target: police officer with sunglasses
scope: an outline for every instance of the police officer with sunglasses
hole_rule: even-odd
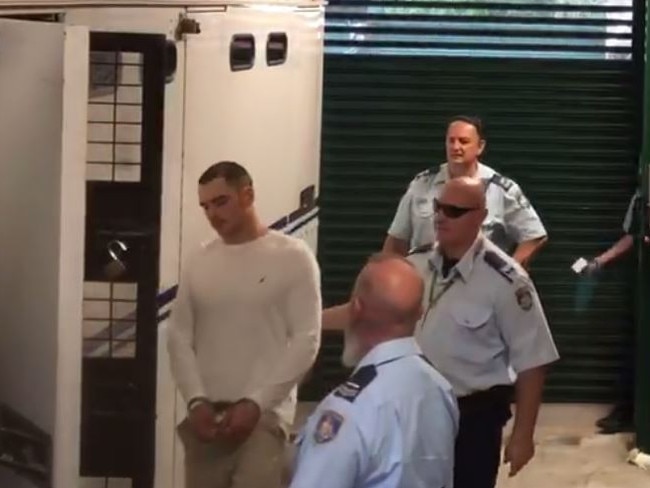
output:
[[[511,416],[511,400],[515,400],[515,414],[512,435],[506,446],[504,459],[509,465],[510,476],[514,476],[534,455],[534,432],[545,376],[545,367],[559,357],[534,285],[522,267],[481,233],[482,224],[488,212],[482,181],[476,178],[460,177],[445,182],[433,204],[436,245],[410,254],[409,258],[418,269],[426,284],[423,307],[424,314],[416,330],[416,338],[425,355],[450,383],[459,402],[460,424],[456,444],[454,478],[454,488],[491,488],[495,486],[501,455],[502,429]]]
[[[480,179],[463,176],[446,181],[432,205],[437,242],[435,246],[425,246],[411,252],[408,258],[416,267],[424,281],[423,315],[416,328],[415,337],[424,354],[451,385],[457,398],[460,412],[460,423],[455,449],[454,488],[494,488],[501,458],[502,429],[511,417],[511,401],[515,401],[515,415],[512,434],[505,451],[504,461],[510,464],[509,474],[513,477],[535,455],[533,438],[545,377],[545,367],[559,358],[548,324],[534,285],[523,267],[499,248],[480,231],[487,212],[483,183]],[[323,329],[337,329],[349,327],[351,308],[349,303],[323,310]]]
[[[433,209],[432,202],[439,194],[446,181],[459,176],[469,176],[481,178],[484,184],[488,211],[482,226],[483,233],[499,247],[525,266],[547,241],[547,234],[540,218],[518,185],[513,181],[499,174],[489,167],[480,163],[479,159],[486,146],[481,120],[474,117],[458,116],[451,119],[446,133],[446,150],[447,162],[437,170],[429,169],[417,175],[410,183],[406,193],[402,196],[383,247],[383,251],[405,255],[411,249],[431,244],[434,238],[431,222]]]

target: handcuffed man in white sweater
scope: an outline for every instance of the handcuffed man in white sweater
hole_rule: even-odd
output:
[[[199,200],[210,223],[220,237],[205,246],[185,264],[172,314],[168,337],[172,373],[188,407],[188,415],[178,428],[185,449],[186,488],[280,488],[288,430],[294,419],[298,382],[313,364],[320,344],[321,314],[320,271],[314,255],[303,241],[269,229],[260,222],[254,207],[254,192],[251,177],[243,167],[233,162],[219,162],[207,169],[199,180]]]

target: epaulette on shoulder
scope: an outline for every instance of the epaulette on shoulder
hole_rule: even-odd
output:
[[[495,172],[492,176],[488,181],[486,187],[490,184],[494,184],[500,187],[505,191],[508,192],[513,186],[515,184],[514,181],[500,174]]]
[[[335,390],[334,395],[335,396],[342,398],[352,403],[365,388],[374,380],[377,375],[376,367],[373,365],[368,365],[362,367],[357,371],[344,383]]]
[[[484,256],[484,260],[488,266],[495,270],[498,273],[505,278],[508,282],[513,283],[513,277],[512,277],[514,270],[513,266],[512,266],[494,251],[485,251]]]
[[[411,249],[407,254],[409,256],[411,255],[424,253],[428,252],[432,250],[433,246],[432,244],[425,244]]]
[[[427,169],[415,175],[414,180],[418,180],[423,178],[432,176],[434,174],[432,170],[431,169]]]

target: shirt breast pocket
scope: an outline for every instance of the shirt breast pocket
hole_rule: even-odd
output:
[[[452,306],[451,313],[453,324],[453,341],[452,350],[456,351],[456,355],[469,362],[483,364],[489,361],[494,355],[496,351],[501,349],[498,331],[493,326],[494,309],[489,304],[460,301]]]
[[[491,317],[493,312],[492,308],[486,305],[460,301],[462,302],[456,302],[452,308],[452,315],[454,322],[464,328],[472,330],[480,329],[488,323]]]

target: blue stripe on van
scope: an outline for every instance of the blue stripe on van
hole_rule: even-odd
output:
[[[279,220],[270,227],[275,230],[281,230],[289,235],[293,234],[318,217],[320,208],[316,207],[310,211],[286,224],[287,219],[286,217]],[[161,309],[170,304],[175,299],[178,288],[178,285],[174,285],[159,293],[157,297],[157,306],[159,311],[158,320],[159,323],[169,318],[171,311],[169,310],[160,313]],[[277,226],[281,222],[285,223],[285,226]]]

